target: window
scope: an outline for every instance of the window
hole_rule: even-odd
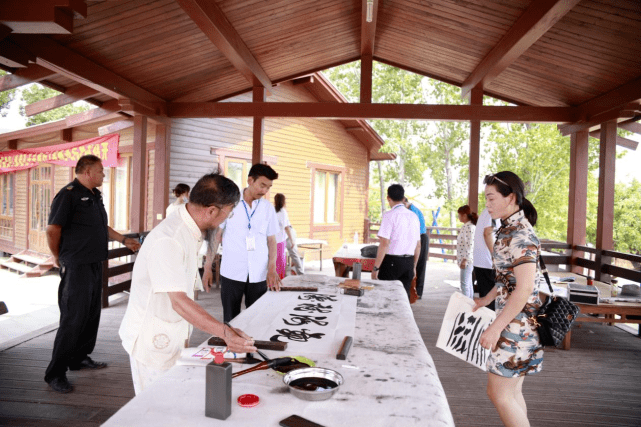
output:
[[[14,198],[15,177],[15,173],[6,174],[0,175],[0,238],[5,239],[12,239],[13,237]]]
[[[51,195],[52,181],[52,166],[47,165],[45,166],[39,166],[31,170],[31,204],[30,209],[31,213],[30,226],[30,230],[44,232],[47,226],[51,203],[52,199]]]
[[[104,168],[105,176],[101,190],[103,194],[103,201],[108,217],[108,224],[114,229],[120,231],[125,231],[129,230],[129,209],[131,193],[130,189],[131,187],[130,179],[131,175],[132,156],[120,157],[118,167]]]
[[[247,160],[231,158],[225,158],[224,175],[233,181],[238,186],[241,191],[247,186],[247,176],[249,172],[249,164]]]
[[[314,182],[314,203],[313,212],[314,224],[335,224],[339,222],[339,193],[340,173],[325,171],[315,171]]]

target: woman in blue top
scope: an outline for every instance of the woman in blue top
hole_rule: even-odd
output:
[[[540,372],[542,365],[543,351],[536,328],[528,321],[529,317],[538,313],[542,303],[539,298],[538,287],[540,243],[533,229],[537,218],[536,208],[525,198],[524,183],[514,172],[505,171],[484,177],[487,210],[494,219],[501,219],[501,224],[493,250],[493,260],[496,272],[495,287],[484,297],[476,300],[475,310],[496,300],[496,318],[480,337],[480,346],[492,350],[487,362],[488,378],[487,393],[497,410],[504,425],[524,427],[530,425],[527,416],[527,409],[522,392],[524,376]]]

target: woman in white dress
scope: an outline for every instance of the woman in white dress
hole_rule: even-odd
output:
[[[475,226],[478,219],[478,215],[471,211],[470,205],[464,205],[458,209],[458,219],[464,224],[461,228],[457,237],[457,260],[460,270],[460,274],[461,290],[463,294],[472,299],[474,294],[473,287],[472,275],[473,267],[473,251]]]
[[[189,198],[190,186],[183,183],[179,183],[172,191],[176,199],[173,203],[168,206],[166,210],[166,217],[176,210],[182,205],[188,202]]]

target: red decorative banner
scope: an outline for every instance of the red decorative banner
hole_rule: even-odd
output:
[[[104,167],[116,167],[118,163],[118,156],[119,134],[112,134],[104,136],[52,146],[0,152],[0,174],[10,172],[32,168],[37,166],[41,163],[48,163],[65,166],[75,167],[79,158],[85,155],[94,155],[100,158]]]

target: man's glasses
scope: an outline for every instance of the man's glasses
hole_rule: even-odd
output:
[[[508,187],[510,187],[510,185],[493,174],[489,174],[491,175],[486,175],[483,181],[484,185],[491,185],[496,181],[497,181]]]

